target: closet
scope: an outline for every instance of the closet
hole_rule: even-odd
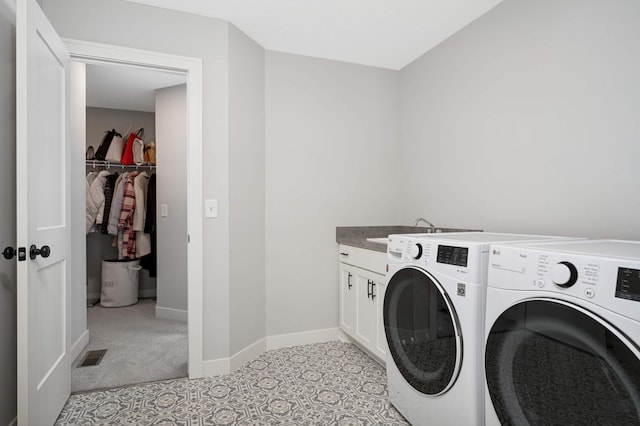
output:
[[[186,77],[181,74],[123,66],[86,64],[86,143],[84,150],[91,159],[90,151],[96,152],[106,132],[113,129],[120,133],[126,144],[129,133],[144,128],[143,142],[155,142],[155,164],[125,165],[85,158],[85,175],[103,172],[102,176],[127,173],[147,174],[155,184],[155,205],[145,207],[146,211],[155,210],[155,231],[153,259],[142,258],[138,290],[139,302],[134,307],[100,307],[102,261],[123,258],[123,253],[113,235],[103,233],[101,227],[94,224],[86,236],[86,280],[87,326],[89,330],[89,343],[75,363],[80,365],[88,350],[96,350],[96,341],[104,331],[92,330],[98,317],[101,327],[110,321],[115,325],[126,316],[125,330],[117,332],[124,336],[117,341],[105,343],[107,351],[101,365],[94,367],[76,367],[72,373],[72,390],[77,391],[115,386],[187,375],[187,351],[186,332],[187,310],[187,267],[186,138],[187,130]],[[130,359],[143,349],[135,349],[142,341],[145,348],[158,343],[158,348],[139,361]],[[171,357],[184,359],[162,360],[162,354],[167,346],[181,346]],[[125,357],[111,365],[107,365],[109,356]],[[112,382],[110,378],[119,374],[124,382]],[[184,331],[184,342],[172,339]],[[146,326],[152,327],[146,335],[144,330]],[[101,368],[113,370],[98,373]],[[74,373],[83,379],[74,379]],[[131,372],[122,371],[126,366]],[[128,333],[134,329],[138,334]]]
[[[148,177],[147,184],[151,183],[151,191],[145,199],[142,230],[150,228],[156,220],[154,205],[145,205],[148,199],[157,199],[156,186],[150,179],[156,172],[157,166],[146,161],[143,165],[122,165],[118,162],[95,160],[91,152],[96,152],[104,136],[109,130],[114,129],[121,134],[125,145],[130,133],[134,133],[140,128],[145,130],[141,138],[148,146],[155,141],[155,112],[122,110],[109,108],[87,107],[86,122],[88,159],[86,161],[87,181],[92,181],[87,197],[87,211],[91,210],[94,204],[91,199],[91,193],[102,191],[104,202],[102,209],[104,213],[97,213],[97,220],[102,223],[90,226],[87,233],[86,267],[87,275],[87,302],[89,306],[99,302],[101,294],[101,273],[103,260],[121,259],[126,257],[114,242],[114,215],[111,208],[115,203],[111,202],[116,195],[114,186],[118,176],[125,176],[130,173]],[[141,235],[136,230],[136,237],[140,239],[135,245],[139,252],[141,245],[145,246],[142,250],[147,257],[141,261],[143,268],[138,275],[138,298],[157,298],[156,267],[157,249],[151,241],[151,234]],[[134,215],[137,220],[140,214],[139,197],[135,197]],[[100,182],[94,181],[89,177],[97,175]],[[110,222],[111,234],[107,229],[107,222]],[[128,257],[135,258],[141,257],[134,255]],[[153,253],[147,254],[150,248]]]

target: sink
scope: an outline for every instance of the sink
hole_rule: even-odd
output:
[[[427,228],[427,233],[415,233],[407,232],[406,234],[412,235],[416,237],[426,236],[430,235],[434,233],[439,233],[462,232],[482,232],[478,230],[463,229],[455,228],[443,228],[437,227],[433,229]],[[380,244],[388,244],[388,237],[377,237],[375,238],[367,238],[366,241],[375,243]]]
[[[480,230],[465,229],[453,228],[443,228],[437,227],[433,229],[427,228],[426,233],[417,234],[413,234],[416,236],[427,235],[434,233],[441,233],[462,232],[483,232]]]
[[[388,244],[388,238],[386,237],[383,237],[379,238],[367,238],[366,240],[370,242],[381,244]]]

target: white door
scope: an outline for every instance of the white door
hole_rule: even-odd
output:
[[[17,146],[16,150],[17,174],[17,244],[23,252],[17,261],[17,285],[18,425],[52,425],[70,394],[70,362],[68,354],[69,322],[66,312],[69,304],[68,262],[67,255],[69,241],[68,228],[68,187],[66,95],[66,77],[65,68],[69,58],[68,52],[41,10],[34,0],[16,1],[16,125]],[[30,252],[31,245],[43,251],[39,254]],[[49,246],[49,254],[43,246]]]

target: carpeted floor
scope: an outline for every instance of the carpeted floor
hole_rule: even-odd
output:
[[[386,377],[384,369],[353,345],[337,341],[269,351],[229,375],[194,380],[182,379],[72,395],[55,425],[277,425],[397,425],[409,425],[402,416],[392,407],[387,398]]]
[[[118,308],[104,308],[99,305],[87,308],[87,325],[90,332],[90,342],[72,366],[71,388],[72,392],[109,388],[139,383],[184,377],[188,375],[187,365],[188,357],[187,322],[155,318],[155,299],[141,299],[137,304]],[[87,350],[108,349],[99,366],[77,367]]]

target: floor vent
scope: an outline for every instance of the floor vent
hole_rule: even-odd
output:
[[[100,350],[96,350],[88,351],[83,359],[78,366],[79,367],[94,366],[98,365],[101,361],[104,355],[108,351],[105,349]]]

